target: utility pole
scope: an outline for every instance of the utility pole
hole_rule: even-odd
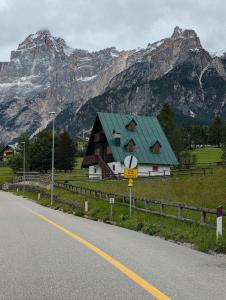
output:
[[[51,207],[53,204],[54,188],[54,133],[55,135],[54,122],[55,112],[49,112],[50,115],[53,115],[53,120],[52,135],[52,165],[51,180]]]
[[[25,171],[26,173],[25,166],[25,157],[26,159],[25,152],[25,145],[26,143],[25,142],[21,142],[22,145],[23,143],[23,192],[25,192]]]

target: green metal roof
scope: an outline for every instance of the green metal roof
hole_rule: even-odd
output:
[[[115,161],[123,162],[127,155],[134,155],[138,159],[138,163],[143,164],[177,165],[178,161],[158,120],[156,117],[143,116],[118,113],[110,113],[98,112],[98,116],[104,131],[113,155]],[[133,139],[136,144],[133,152],[128,152],[124,146],[129,139]],[[159,154],[154,154],[149,148],[158,140],[162,147]],[[115,141],[113,137],[113,129],[114,131],[121,134],[121,146],[116,146]],[[133,118],[136,121],[137,125],[134,132],[130,131],[126,126]]]

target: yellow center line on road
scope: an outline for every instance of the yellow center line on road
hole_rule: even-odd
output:
[[[52,225],[53,226],[79,242],[97,254],[123,273],[124,274],[133,281],[145,290],[154,297],[159,300],[170,300],[170,298],[166,295],[156,288],[151,284],[141,277],[124,265],[99,248],[84,239],[70,231],[64,227],[58,224],[46,217],[38,213],[37,213],[29,208],[22,206],[44,221]]]

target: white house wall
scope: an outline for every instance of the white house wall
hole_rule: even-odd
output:
[[[140,177],[159,176],[169,176],[170,174],[170,166],[158,165],[158,171],[154,171],[153,169],[153,165],[145,165],[141,164],[143,165],[138,165],[138,176]],[[108,164],[112,171],[115,175],[121,176],[123,175],[125,166],[120,162],[110,162],[112,163],[108,163]],[[89,178],[92,179],[101,179],[102,177],[102,170],[99,165],[94,165],[96,166],[90,166],[89,169]]]
[[[95,166],[90,166],[89,169],[89,179],[102,179],[102,170],[99,165],[93,165]]]

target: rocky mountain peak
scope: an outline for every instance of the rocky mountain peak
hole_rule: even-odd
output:
[[[197,99],[199,99],[200,106],[207,101],[205,88],[209,85],[208,78],[209,74],[213,77],[213,85],[222,86],[222,95],[226,94],[226,86],[225,60],[218,58],[213,58],[201,46],[200,40],[194,30],[184,30],[177,26],[174,30],[172,36],[151,44],[144,48],[139,48],[132,50],[118,51],[115,47],[111,47],[93,52],[79,49],[71,49],[62,38],[53,36],[49,30],[39,30],[34,34],[30,34],[11,54],[11,61],[6,63],[0,63],[0,142],[8,142],[19,136],[21,132],[26,132],[31,135],[45,127],[49,121],[48,111],[63,111],[58,120],[59,129],[68,126],[69,119],[77,123],[78,115],[87,116],[78,123],[84,127],[96,109],[112,111],[129,111],[137,113],[154,113],[158,111],[164,101],[173,102],[174,107],[180,106],[180,111],[186,114],[190,110],[198,114]],[[71,132],[79,133],[82,128],[77,128],[72,121]],[[219,106],[226,102],[225,97],[223,96],[218,99]],[[190,82],[195,82],[193,87]]]
[[[173,39],[173,40],[185,38],[186,39],[193,39],[197,41],[197,46],[201,48],[201,44],[199,39],[195,31],[190,29],[186,29],[184,30],[178,26],[177,25],[174,29],[173,34],[172,33],[171,39]]]
[[[19,56],[22,55],[27,55],[27,52],[38,52],[35,50],[39,49],[38,53],[41,49],[46,52],[50,52],[54,54],[60,55],[64,55],[69,56],[73,53],[73,49],[68,46],[63,38],[57,37],[52,36],[51,32],[47,29],[43,29],[45,30],[40,30],[38,31],[34,34],[30,34],[23,42],[19,44],[17,50],[12,52],[11,59],[16,55],[17,58],[19,54]]]
[[[172,39],[176,39],[181,37],[183,34],[183,29],[178,26],[177,25],[174,29],[173,33],[171,37]]]

